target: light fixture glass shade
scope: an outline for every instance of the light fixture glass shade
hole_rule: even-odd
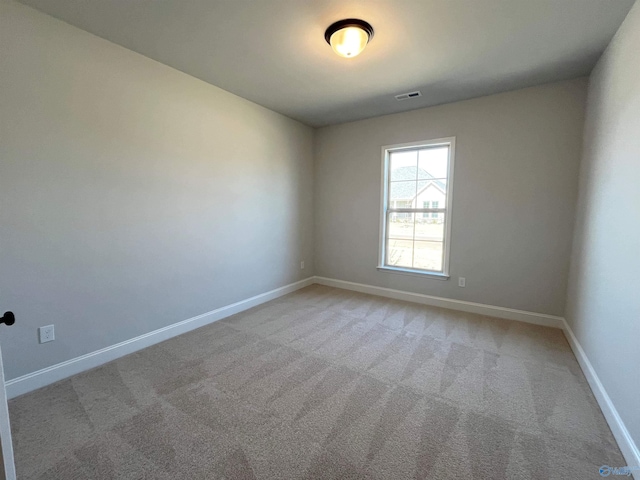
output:
[[[344,58],[352,58],[360,54],[374,35],[374,29],[369,23],[359,19],[351,18],[337,21],[332,24],[326,29],[324,37],[327,42],[331,46],[335,53]]]
[[[336,54],[346,58],[351,58],[356,56],[362,52],[369,41],[369,34],[361,28],[356,26],[349,26],[336,31],[336,32],[331,35],[329,43]]]

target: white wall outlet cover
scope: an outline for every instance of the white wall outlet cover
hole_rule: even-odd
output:
[[[466,278],[464,277],[459,277],[458,279],[458,283],[459,287],[465,287],[466,285]]]
[[[300,265],[300,268],[303,269],[305,268],[305,263],[303,260]]]
[[[55,340],[54,327],[54,325],[47,325],[49,326],[44,326],[39,328],[38,330],[39,336],[39,343],[46,343]]]

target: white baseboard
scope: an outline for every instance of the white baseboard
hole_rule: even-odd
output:
[[[13,398],[101,365],[142,349],[280,297],[315,283],[374,295],[433,306],[474,313],[563,329],[571,347],[598,402],[628,465],[633,466],[640,465],[640,452],[618,413],[576,337],[564,318],[550,315],[440,297],[426,295],[328,278],[315,276],[278,288],[212,311],[168,326],[102,349],[10,380],[5,383],[8,398]],[[634,478],[638,478],[638,472],[634,472]]]
[[[564,325],[564,319],[560,317],[508,308],[452,299],[421,294],[397,290],[381,287],[316,276],[314,282],[323,285],[355,291],[390,298],[439,307],[484,315],[562,329]]]
[[[584,351],[565,319],[561,317],[495,306],[426,295],[363,284],[316,276],[314,282],[323,285],[427,305],[474,313],[563,329],[574,354],[609,425],[628,466],[640,466],[640,452],[593,368]],[[634,478],[640,480],[640,471],[633,471]],[[610,465],[614,467],[621,467],[624,465]]]
[[[10,380],[5,383],[8,398],[13,398],[101,365],[155,344],[206,325],[308,286],[314,283],[314,276],[255,296],[217,309],[119,343],[63,362]]]
[[[572,349],[595,397],[626,461],[628,466],[640,466],[640,452],[638,448],[617,411],[586,354],[566,320],[563,323],[563,330]],[[633,471],[634,478],[640,480],[640,471]],[[623,465],[610,465],[614,467]]]

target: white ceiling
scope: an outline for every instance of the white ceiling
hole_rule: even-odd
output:
[[[588,74],[633,4],[632,0],[230,0],[20,0],[78,27],[312,126],[321,126],[434,105]],[[348,17],[362,18],[372,24],[375,30],[374,38],[362,54],[353,60],[336,56],[323,38],[324,30],[334,21]],[[421,89],[423,97],[398,102],[393,95]]]

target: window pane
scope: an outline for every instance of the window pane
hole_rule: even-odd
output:
[[[422,205],[423,201],[439,201],[441,205],[444,205],[444,200],[446,195],[447,185],[447,179],[433,179],[431,180],[418,180],[417,185],[418,205]]]
[[[414,243],[414,257],[413,268],[435,271],[442,271],[443,259],[443,242],[429,241],[419,241],[417,239]]]
[[[389,189],[389,208],[409,208],[411,207],[416,195],[416,181],[401,181],[397,182],[391,182]],[[405,206],[403,207],[399,206],[400,204]]]
[[[390,153],[390,181],[412,180],[416,180],[417,176],[417,170],[418,152],[414,150],[410,151],[399,151]]]
[[[413,240],[414,234],[414,222],[415,214],[411,213],[398,213],[394,212],[388,214],[387,233],[388,238]]]
[[[441,178],[446,178],[448,175],[448,163],[449,147],[445,146],[446,147],[427,148],[419,151],[418,176],[419,179]]]
[[[412,268],[413,256],[413,240],[407,240],[389,239],[387,246],[387,265],[408,268]]]
[[[437,241],[441,242],[444,241],[444,236],[445,214],[441,213],[426,212],[424,213],[416,213],[415,230],[415,240]],[[430,207],[434,209],[438,207]]]

